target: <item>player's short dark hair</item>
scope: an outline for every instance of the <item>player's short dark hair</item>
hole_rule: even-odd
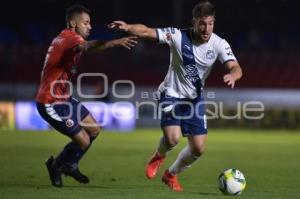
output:
[[[90,14],[90,10],[85,7],[81,5],[76,4],[74,5],[73,5],[67,8],[66,11],[66,16],[65,16],[67,24],[68,24],[71,19],[73,19],[73,18],[75,15],[85,13]]]
[[[215,8],[213,4],[211,2],[207,1],[202,1],[204,2],[201,2],[195,5],[192,11],[192,14],[194,19],[204,17],[211,16],[215,16]]]

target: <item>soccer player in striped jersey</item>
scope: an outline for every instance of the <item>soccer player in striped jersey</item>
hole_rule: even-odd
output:
[[[77,71],[77,64],[82,53],[87,51],[100,52],[103,50],[115,47],[124,47],[130,50],[136,43],[136,37],[128,37],[107,41],[100,41],[96,40],[90,41],[86,40],[91,32],[90,17],[90,11],[86,8],[80,5],[74,5],[67,9],[66,16],[67,28],[62,31],[52,42],[48,50],[45,60],[38,92],[36,96],[37,108],[41,116],[55,129],[61,133],[69,137],[71,140],[55,158],[52,155],[46,162],[46,164],[52,185],[56,187],[63,187],[61,175],[64,174],[72,177],[81,183],[88,183],[90,179],[79,171],[78,164],[80,160],[89,148],[94,140],[100,132],[100,127],[86,108],[77,100],[70,95],[70,90],[71,78],[75,76]]]
[[[218,60],[228,69],[228,73],[223,76],[224,83],[234,89],[236,81],[240,79],[242,75],[242,70],[227,41],[221,38],[213,32],[215,19],[215,12],[214,5],[208,1],[198,3],[193,9],[192,27],[187,29],[179,29],[171,27],[154,29],[141,24],[128,24],[123,21],[115,21],[108,25],[109,28],[121,30],[138,37],[157,41],[162,44],[167,44],[170,48],[170,63],[168,72],[164,80],[160,85],[158,89],[159,98],[158,103],[161,116],[161,127],[163,131],[163,135],[154,154],[147,165],[146,170],[146,175],[149,179],[153,179],[156,175],[161,165],[167,156],[168,152],[172,150],[179,142],[181,135],[188,139],[188,144],[179,154],[177,158],[174,162],[164,173],[162,177],[162,181],[169,186],[170,189],[176,191],[182,191],[183,189],[178,180],[178,174],[193,164],[204,152],[205,144],[207,136],[207,130],[203,90],[205,80],[209,74],[215,61]]]

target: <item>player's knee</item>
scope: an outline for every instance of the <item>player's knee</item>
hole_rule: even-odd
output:
[[[93,128],[85,129],[88,133],[90,137],[95,138],[99,135],[101,131],[101,127],[99,126],[94,126]]]
[[[204,145],[200,145],[198,146],[194,146],[192,149],[192,154],[199,157],[200,156],[204,154],[205,150],[205,146]]]
[[[169,145],[169,147],[174,147],[179,143],[180,137],[181,136],[174,136],[170,137],[166,139],[167,145]]]
[[[99,126],[95,127],[94,131],[91,136],[93,137],[97,137],[100,133],[101,132],[101,128],[102,127]]]
[[[80,148],[83,149],[87,149],[85,148],[89,147],[90,143],[90,138],[89,137],[84,139],[83,139],[78,143]]]

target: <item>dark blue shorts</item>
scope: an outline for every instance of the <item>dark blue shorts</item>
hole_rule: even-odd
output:
[[[207,134],[207,125],[205,111],[205,106],[203,97],[194,99],[183,98],[177,98],[169,96],[162,94],[158,102],[159,117],[161,118],[161,127],[170,126],[180,126],[182,131],[183,136],[187,136],[200,135]]]
[[[37,107],[38,111],[44,120],[45,120],[55,129],[65,135],[72,137],[74,136],[81,131],[82,127],[81,128],[80,123],[89,113],[89,112],[79,101],[74,98],[70,98],[68,101],[59,103],[45,104],[37,103]]]

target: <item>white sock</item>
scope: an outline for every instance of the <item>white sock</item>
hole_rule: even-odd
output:
[[[157,153],[158,151],[159,155],[164,156],[166,156],[168,152],[172,150],[174,147],[169,147],[166,143],[164,135],[160,140],[157,150]]]
[[[169,169],[169,173],[173,175],[176,175],[183,171],[192,165],[192,163],[196,161],[199,157],[192,154],[192,152],[188,144],[181,152],[180,152],[176,160],[171,166]]]

